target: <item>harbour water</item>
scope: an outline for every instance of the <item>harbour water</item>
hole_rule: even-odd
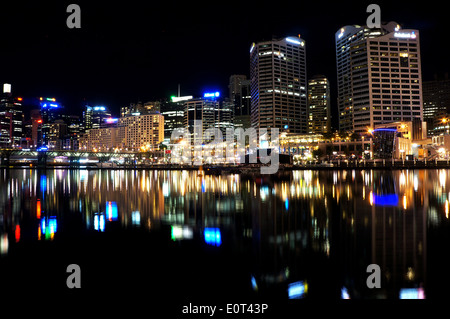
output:
[[[3,291],[66,291],[67,265],[76,264],[81,267],[83,291],[116,295],[125,292],[133,294],[145,286],[145,293],[155,301],[168,296],[181,301],[191,298],[217,298],[227,296],[273,300],[286,300],[290,298],[321,299],[398,299],[402,297],[437,299],[448,297],[447,257],[449,240],[450,171],[445,169],[405,170],[312,170],[290,171],[275,176],[246,174],[204,175],[194,171],[27,169],[2,169],[0,173],[0,277]],[[381,271],[381,288],[371,289],[367,286],[369,264],[378,264]]]

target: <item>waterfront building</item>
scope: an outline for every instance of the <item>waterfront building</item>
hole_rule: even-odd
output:
[[[185,127],[184,124],[185,102],[189,100],[193,99],[193,96],[172,96],[169,100],[163,101],[160,105],[161,109],[161,113],[164,118],[164,135],[166,140],[170,140],[170,137],[173,131],[177,128],[181,128]]]
[[[107,118],[111,118],[111,113],[108,109],[107,107],[103,106],[86,106],[86,107],[83,113],[83,125],[85,130],[88,130],[92,128],[100,128]]]
[[[131,116],[120,117],[118,123],[119,130],[118,133],[118,145],[119,149],[123,149],[129,151],[140,151],[144,150],[149,151],[155,151],[159,149],[159,145],[164,141],[164,118],[158,111],[146,114]]]
[[[444,134],[449,134],[450,122],[450,80],[447,73],[444,78],[440,79],[436,77],[433,81],[423,81],[423,113],[424,119],[427,123],[428,136],[432,136]]]
[[[377,28],[371,28],[356,26],[346,26],[337,31],[335,36],[338,86],[339,127],[341,131],[350,131],[365,134],[379,124],[402,121],[410,122],[415,118],[422,120],[422,92],[420,44],[419,30],[403,29],[394,21]]]
[[[250,115],[251,105],[250,82],[246,75],[231,75],[229,82],[229,97],[231,101],[234,105],[234,126],[237,128],[241,127],[245,129],[251,127],[251,120]]]
[[[256,129],[265,128],[278,128],[282,131],[297,134],[306,134],[308,130],[307,97],[306,56],[305,41],[299,37],[287,37],[280,39],[253,43],[250,49],[251,126]]]
[[[204,131],[210,128],[219,128],[225,138],[226,128],[234,128],[233,124],[234,112],[233,108],[234,104],[228,99],[221,100],[215,97],[210,98],[208,97],[203,98],[198,98],[189,100],[185,102],[184,121],[184,127],[188,129],[190,133],[194,133],[194,126],[196,121],[201,121],[203,131]]]
[[[20,147],[23,134],[23,122],[22,97],[12,97],[11,84],[3,84],[3,92],[0,97],[0,148],[16,148]]]
[[[427,145],[431,144],[431,139],[427,139],[427,135],[426,122],[421,121],[417,118],[409,122],[396,122],[378,125],[371,133],[373,137],[373,155],[375,158],[396,159],[405,159],[411,156],[418,158],[428,157]]]
[[[310,134],[327,133],[331,132],[331,120],[330,97],[330,85],[328,80],[325,76],[317,75],[308,80],[308,130]]]

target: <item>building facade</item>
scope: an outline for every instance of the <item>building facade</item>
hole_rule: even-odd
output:
[[[193,96],[189,96],[177,97],[173,96],[170,100],[161,102],[161,113],[164,118],[164,135],[166,140],[169,139],[173,131],[177,128],[181,128],[185,127],[184,122],[185,102],[193,98]]]
[[[121,117],[117,122],[106,127],[90,129],[85,132],[80,139],[79,146],[80,150],[97,151],[112,151],[116,150],[137,152],[142,151],[155,151],[159,149],[159,144],[164,140],[164,117],[158,112],[154,112],[149,114]]]
[[[338,99],[340,130],[351,131],[364,134],[370,129],[379,124],[401,121],[410,121],[414,118],[423,118],[422,107],[422,92],[420,54],[420,39],[418,30],[402,29],[396,22],[391,22],[378,29],[370,29],[358,26],[347,26],[340,29],[336,34],[336,48],[338,83]]]
[[[0,98],[0,148],[16,148],[20,147],[23,133],[23,121],[22,98],[18,97],[13,97],[11,91],[11,84],[4,84],[3,88],[3,92]]]
[[[138,151],[142,150],[151,151],[159,150],[159,145],[164,139],[164,117],[158,112],[152,112],[154,113],[132,116],[128,116],[119,118],[118,145],[119,149],[130,151]]]
[[[448,79],[448,73],[443,79],[434,78],[436,79],[432,81],[423,81],[423,115],[424,119],[427,123],[428,136],[432,136],[444,134],[449,134],[450,118],[450,79]]]
[[[118,140],[119,132],[119,127],[110,127],[108,128],[97,128],[88,130],[80,139],[79,144],[79,149],[89,151],[112,151],[120,145],[120,141]]]
[[[305,41],[298,37],[288,37],[276,40],[253,43],[250,49],[250,68],[251,124],[255,129],[266,128],[278,128],[286,132],[300,134],[307,133],[308,129],[307,98],[306,58]]]
[[[250,115],[251,105],[250,82],[246,75],[231,75],[229,81],[229,97],[231,101],[234,105],[234,127],[247,128],[251,127],[251,122]]]
[[[111,118],[111,113],[106,106],[96,106],[92,107],[90,106],[86,106],[86,108],[84,112],[83,113],[83,122],[84,130],[88,130],[94,128],[100,128],[104,124],[106,119]]]
[[[328,80],[325,76],[317,75],[308,81],[308,133],[312,134],[325,133],[331,132],[331,120],[330,97],[330,85]]]
[[[208,129],[213,128],[219,128],[225,138],[226,128],[233,128],[234,112],[234,103],[228,99],[220,100],[213,98],[197,98],[185,102],[184,123],[184,127],[188,129],[190,133],[194,133],[195,125],[196,121],[201,121],[203,132]]]

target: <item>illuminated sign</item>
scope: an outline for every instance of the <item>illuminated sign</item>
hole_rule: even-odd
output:
[[[3,93],[11,93],[11,84],[9,84],[5,83],[3,86]]]
[[[221,237],[221,233],[219,228],[205,228],[204,231],[204,239],[207,244],[215,246],[220,246],[222,242]]]
[[[289,37],[285,39],[287,40],[285,41],[289,42],[293,44],[304,46],[304,41],[301,41],[297,38],[292,38]]]
[[[250,49],[250,53],[252,53],[252,52],[255,47],[255,43],[252,43],[252,45]]]
[[[410,33],[408,32],[396,32],[394,33],[394,37],[400,38],[404,38],[409,39],[407,38],[414,39],[416,38],[416,35],[414,31],[411,32]]]
[[[106,107],[102,106],[97,106],[93,108],[95,112],[96,111],[105,111],[106,109]]]
[[[209,93],[204,93],[204,98],[211,98],[218,97],[220,96],[220,92],[211,92]]]
[[[180,97],[172,96],[171,97],[172,102],[177,102],[184,101],[188,100],[193,99],[193,96],[184,96]]]
[[[116,123],[118,122],[118,118],[107,118],[106,117],[105,122],[109,124]]]
[[[343,28],[340,29],[340,34],[338,36],[339,39],[343,36],[345,29]]]
[[[373,130],[373,132],[381,132],[379,131],[384,132],[382,131],[387,132],[395,132],[398,130],[396,129],[384,128],[381,128]]]

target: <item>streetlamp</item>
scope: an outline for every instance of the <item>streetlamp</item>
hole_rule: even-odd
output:
[[[446,133],[449,134],[449,124],[446,124],[450,121],[449,120],[448,118],[444,118],[443,117],[442,122],[445,126],[443,127],[446,128]]]

